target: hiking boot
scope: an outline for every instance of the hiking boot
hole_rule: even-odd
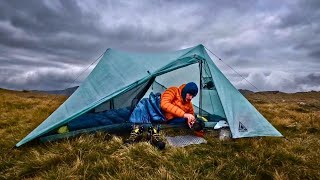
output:
[[[141,140],[143,137],[143,126],[133,125],[132,128],[132,130],[128,139],[125,140],[125,144],[131,144],[141,141]]]
[[[161,140],[159,132],[160,132],[160,126],[157,126],[157,128],[151,127],[149,127],[148,132],[148,139],[151,145],[155,146],[156,147],[160,150],[164,149],[165,147],[165,142],[164,142]]]

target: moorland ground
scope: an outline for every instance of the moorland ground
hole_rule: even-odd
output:
[[[0,89],[0,179],[320,179],[320,92],[312,92],[288,94],[284,93],[257,93],[245,95],[249,100],[286,138],[265,137],[261,138],[247,138],[228,141],[220,141],[217,137],[217,132],[210,132],[206,133],[207,144],[193,145],[182,148],[166,147],[164,151],[159,151],[145,141],[129,146],[123,146],[123,137],[102,133],[98,133],[94,135],[82,135],[78,137],[55,142],[39,144],[28,144],[19,148],[12,148],[19,141],[36,127],[45,119],[61,104],[65,101],[67,97],[23,91],[24,92]],[[164,130],[161,135],[184,134],[191,133],[186,130]]]

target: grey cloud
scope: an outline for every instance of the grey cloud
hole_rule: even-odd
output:
[[[320,73],[313,73],[311,74],[310,74],[304,77],[298,77],[294,80],[299,84],[303,84],[313,86],[319,86],[320,84]]]
[[[298,1],[295,3],[290,4],[291,11],[288,11],[282,15],[281,20],[280,26],[285,28],[288,27],[302,26],[305,25],[312,26],[312,22],[316,21],[320,16],[319,10],[320,6],[320,1],[316,0],[306,0],[304,1]]]
[[[306,51],[309,56],[309,57],[313,58],[314,61],[319,62],[320,62],[320,40],[318,39],[314,39],[316,40],[310,40],[309,42],[309,40],[302,42],[301,43],[296,45],[294,48],[294,49],[298,50],[302,50]]]
[[[302,74],[299,74],[291,75],[285,72],[281,72],[277,71],[279,72],[264,73],[266,74],[259,72],[253,72],[249,74],[246,78],[246,80],[241,79],[235,84],[240,88],[249,89],[254,91],[269,90],[269,91],[278,90],[286,92],[290,92],[307,91],[315,90],[319,91],[320,89],[320,74],[314,73],[306,75]],[[254,86],[250,85],[251,82]]]
[[[225,62],[233,67],[242,74],[257,83],[262,89],[277,88],[285,91],[300,90],[291,85],[297,79],[284,80],[286,78],[294,75],[297,71],[311,74],[319,71],[319,38],[315,33],[320,30],[318,13],[319,1],[245,1],[226,1],[222,0],[184,1],[134,1],[34,1],[0,1],[0,74],[4,77],[0,78],[0,87],[8,87],[18,89],[27,89],[29,84],[40,89],[54,89],[61,88],[65,81],[72,82],[72,77],[69,73],[73,67],[79,74],[81,69],[85,69],[89,64],[109,47],[129,51],[149,52],[154,51],[170,51],[192,46],[202,43],[219,55]],[[242,86],[241,79],[237,78],[229,68],[219,65],[224,73],[238,86]],[[279,76],[283,79],[283,83],[270,83],[275,81]],[[266,84],[260,84],[257,78],[269,80]],[[303,58],[304,70],[299,66]],[[308,81],[315,88],[319,87]],[[306,76],[298,75],[302,78],[309,78]],[[307,16],[308,21],[304,21]],[[57,78],[53,78],[56,73]],[[10,69],[9,73],[6,69]]]
[[[7,17],[6,22],[9,22],[9,26],[13,29],[20,32],[20,36],[10,35],[11,32],[0,29],[1,44],[14,47],[26,48],[32,50],[44,51],[48,53],[58,53],[58,50],[68,49],[77,51],[90,48],[93,46],[82,37],[89,38],[85,35],[92,33],[98,36],[103,34],[94,26],[92,19],[97,18],[90,14],[83,14],[77,4],[77,2],[67,1],[61,1],[63,9],[59,12],[56,12],[46,6],[43,2],[36,1],[20,2],[10,1],[10,4],[8,8],[12,12]],[[58,35],[63,34],[70,34],[70,37],[61,37]],[[19,12],[15,10],[19,8]]]
[[[13,11],[9,19],[12,24],[16,27],[23,29],[26,31],[31,33],[35,31],[43,33],[62,31],[72,32],[77,33],[85,33],[91,29],[91,18],[96,18],[91,14],[84,14],[78,5],[77,1],[58,1],[61,3],[61,7],[60,11],[55,11],[47,6],[42,0],[42,2],[36,1],[23,1],[25,2],[17,1],[10,1],[10,7],[12,10],[19,9],[19,11]]]
[[[71,84],[77,78],[76,74],[80,74],[78,71],[74,72],[69,70],[58,70],[53,68],[51,69],[41,69],[30,71],[26,73],[22,71],[12,70],[4,70],[2,69],[0,74],[2,75],[0,78],[0,82],[2,82],[2,87],[13,89],[42,90],[49,90],[64,89],[73,86],[78,85],[80,81],[75,81],[75,83]]]
[[[311,51],[309,54],[310,56],[316,58],[319,63],[320,61],[320,49],[316,49],[318,50]]]
[[[317,37],[320,30],[320,25],[318,19],[320,19],[320,1],[316,0],[308,0],[304,1],[298,1],[289,5],[290,11],[288,10],[284,13],[279,14],[280,22],[278,25],[279,30],[291,32],[291,37],[290,35],[291,40],[288,40],[288,44],[290,41],[294,50],[298,50],[300,49],[307,52],[307,55],[312,58],[311,60],[319,62],[319,50],[320,52],[319,45],[320,41]]]

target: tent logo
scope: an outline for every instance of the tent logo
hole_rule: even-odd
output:
[[[238,127],[239,132],[244,132],[248,131],[246,127],[240,122],[239,123],[239,129]]]

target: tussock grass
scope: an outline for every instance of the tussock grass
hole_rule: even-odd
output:
[[[51,114],[66,98],[62,96],[56,96],[26,92],[19,92],[0,89],[0,149],[0,179],[319,179],[320,175],[319,167],[320,157],[320,93],[314,92],[290,94],[279,93],[275,94],[251,94],[247,97],[263,115],[288,139],[267,137],[261,138],[249,138],[226,141],[218,141],[217,132],[210,132],[206,133],[207,144],[195,145],[182,148],[167,147],[161,152],[146,142],[142,142],[128,146],[123,145],[123,137],[102,133],[98,133],[94,135],[84,135],[71,139],[67,139],[56,142],[40,144],[29,144],[20,148],[11,148],[21,139]],[[187,130],[181,130],[172,129],[161,132],[165,135],[177,135],[191,133]]]

